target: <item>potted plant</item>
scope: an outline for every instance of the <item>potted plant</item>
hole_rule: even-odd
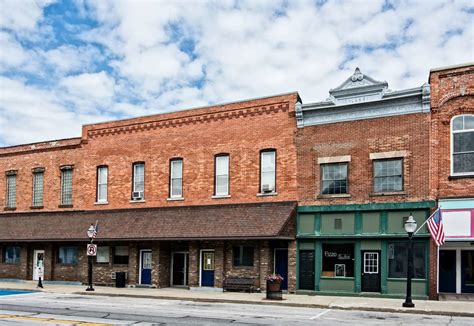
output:
[[[265,279],[267,283],[267,299],[280,300],[282,299],[281,283],[284,279],[281,275],[273,273],[265,277]]]

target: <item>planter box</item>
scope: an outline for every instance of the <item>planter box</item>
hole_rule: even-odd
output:
[[[271,300],[282,300],[282,296],[281,283],[279,282],[271,282],[267,281],[267,288],[266,295],[266,299]]]

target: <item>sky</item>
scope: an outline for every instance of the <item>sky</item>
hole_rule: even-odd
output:
[[[304,104],[327,99],[329,89],[337,87],[359,67],[361,71],[377,80],[386,80],[392,90],[417,87],[427,82],[430,68],[465,63],[474,61],[474,1],[427,0],[415,1],[392,0],[326,1],[322,0],[304,1],[253,0],[247,1],[176,1],[0,0],[0,147],[11,145],[80,136],[82,124],[154,114],[277,94],[298,91]]]

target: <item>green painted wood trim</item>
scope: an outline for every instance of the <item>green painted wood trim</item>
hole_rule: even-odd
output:
[[[348,235],[325,235],[321,236],[313,235],[297,235],[296,238],[299,239],[355,239],[390,239],[395,238],[404,239],[408,235],[400,233],[400,234],[370,234]],[[415,240],[419,239],[420,240],[428,239],[430,235],[423,235],[425,234],[419,235],[417,233]]]
[[[315,216],[314,220],[315,226],[314,225],[315,234],[319,236],[321,233],[321,213],[316,213]]]
[[[362,262],[361,253],[361,240],[357,240],[355,243],[355,253],[354,258],[355,258],[354,262],[355,266],[354,265],[355,281],[355,286],[354,290],[357,294],[361,292],[361,266]]]
[[[296,245],[296,289],[299,289],[299,274],[300,264],[299,259],[300,253],[298,242]]]
[[[319,206],[315,205],[299,206],[297,211],[300,213],[323,212],[332,212],[355,211],[385,210],[412,209],[434,208],[437,202],[433,201],[420,201],[418,202],[406,202],[384,203],[360,204],[336,205],[323,205]]]
[[[381,244],[382,251],[381,252],[381,294],[387,294],[388,288],[388,263],[389,265],[388,258],[388,244],[386,240],[383,240]]]
[[[425,292],[429,297],[429,293],[430,275],[429,267],[430,251],[430,241],[427,241],[425,245],[426,250],[425,263],[425,270],[426,276],[425,274],[426,282],[426,287]],[[439,262],[438,263],[439,265]]]
[[[380,234],[385,234],[387,233],[388,225],[388,213],[387,211],[384,211],[380,212]]]
[[[316,240],[315,245],[315,289],[316,291],[320,291],[320,284],[322,265],[322,242]]]
[[[354,230],[355,234],[362,234],[362,212],[359,211],[355,213],[355,222],[354,224],[355,228]]]

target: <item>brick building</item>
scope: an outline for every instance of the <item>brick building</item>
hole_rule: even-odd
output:
[[[404,296],[406,287],[407,261],[407,235],[404,229],[404,221],[411,213],[420,225],[426,220],[435,204],[429,188],[430,106],[429,85],[398,91],[390,91],[386,82],[377,81],[357,70],[337,88],[330,90],[330,98],[322,102],[297,105],[296,114],[298,128],[296,137],[298,169],[299,201],[297,227],[297,250],[298,266],[297,289],[302,292],[341,294],[354,294],[369,293],[373,295]],[[424,226],[415,238],[413,296],[425,299],[429,294],[429,258],[433,253],[428,232]]]
[[[431,87],[431,129],[430,144],[432,168],[430,183],[432,196],[438,199],[438,204],[441,209],[446,237],[446,243],[439,248],[439,253],[432,262],[431,271],[431,288],[434,293],[474,293],[474,119],[474,64],[431,69],[429,80]]]
[[[38,279],[38,266],[43,265],[45,280],[87,282],[86,231],[90,224],[98,220],[98,253],[94,265],[94,282],[98,284],[113,284],[115,272],[127,272],[128,284],[149,286],[222,287],[224,278],[235,276],[254,278],[255,287],[265,289],[264,277],[275,270],[284,275],[288,291],[294,291],[296,284],[296,253],[295,232],[297,196],[295,130],[295,105],[299,99],[297,92],[283,95],[184,111],[82,126],[82,137],[0,148],[0,166],[6,185],[0,189],[0,199],[6,207],[0,214],[0,278]]]

